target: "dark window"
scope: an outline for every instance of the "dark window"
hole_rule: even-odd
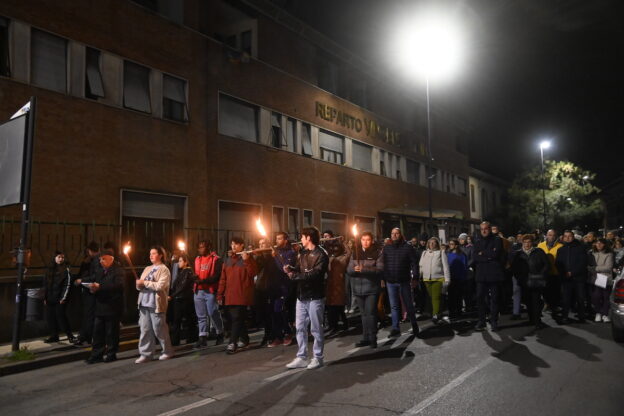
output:
[[[309,227],[313,225],[313,211],[311,210],[303,210],[303,227]]]
[[[332,163],[343,164],[344,160],[344,137],[332,133],[327,131],[321,130],[319,133],[319,143],[321,154],[321,159]]]
[[[271,143],[273,147],[277,148],[281,148],[286,146],[287,144],[283,137],[282,132],[281,119],[281,115],[278,113],[272,113],[271,118]]]
[[[124,107],[148,113],[151,113],[151,109],[149,85],[149,81],[150,69],[146,67],[127,61],[124,61]]]
[[[470,193],[471,207],[471,211],[476,211],[475,192],[475,188],[473,184],[471,184],[470,187]]]
[[[385,176],[386,176],[386,173],[385,164],[384,160],[380,160],[380,175]]]
[[[407,182],[414,184],[419,184],[420,182],[419,176],[420,174],[420,167],[419,163],[408,159],[406,164],[407,170]]]
[[[99,97],[104,97],[104,91],[102,77],[100,67],[100,51],[92,48],[86,47],[86,77],[85,94],[87,98],[96,99]]]
[[[241,50],[246,53],[250,55],[252,54],[252,32],[250,31],[246,31],[241,33]]]
[[[311,157],[313,155],[311,141],[311,128],[310,124],[302,123],[301,139],[302,141],[302,155]]]
[[[167,119],[184,122],[184,121],[188,120],[188,113],[186,101],[186,81],[164,74],[163,75],[163,117]]]
[[[31,80],[33,84],[45,88],[65,93],[67,89],[67,41],[57,36],[36,29],[32,29],[31,36]]]
[[[228,136],[242,139],[253,142],[258,142],[258,121],[259,107],[253,105],[222,94],[219,97],[219,133]]]
[[[225,40],[225,44],[230,47],[234,49],[237,49],[237,36],[235,35],[229,35]]]
[[[5,18],[0,16],[0,76],[10,76],[9,43],[9,20]]]

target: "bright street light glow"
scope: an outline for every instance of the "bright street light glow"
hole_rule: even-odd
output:
[[[545,140],[540,143],[540,149],[542,149],[542,150],[550,148],[551,144],[552,143],[548,140]]]
[[[404,71],[413,76],[414,74],[424,79],[437,81],[447,79],[459,71],[461,66],[464,51],[463,38],[457,23],[448,18],[430,13],[399,25],[395,33],[393,45],[397,46],[393,52]]]
[[[583,180],[587,180],[590,178],[588,177],[590,176],[586,175],[582,177]]]

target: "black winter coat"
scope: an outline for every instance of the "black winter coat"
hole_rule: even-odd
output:
[[[347,268],[347,273],[350,279],[352,293],[358,296],[373,295],[379,293],[381,288],[380,281],[383,274],[384,267],[382,250],[377,247],[373,246],[366,250],[361,249],[363,248],[358,248],[357,259],[355,254],[352,255]],[[355,266],[361,266],[361,271],[357,273],[354,269]]]
[[[72,278],[68,264],[64,263],[59,265],[55,263],[52,267],[49,268],[44,278],[44,299],[48,302],[57,303],[63,301],[67,301],[69,296],[70,286],[72,282]]]
[[[531,281],[530,287],[544,286],[547,273],[548,273],[550,266],[549,260],[544,251],[538,248],[534,248],[528,256],[522,249],[516,250],[511,252],[509,258],[513,275],[519,281],[521,285],[527,285]]]
[[[473,247],[473,254],[474,266],[476,267],[475,274],[475,282],[504,282],[504,265],[506,260],[506,256],[503,247],[502,239],[491,234],[487,237],[482,237],[476,241]]]
[[[170,295],[172,299],[183,300],[189,300],[193,298],[193,285],[195,281],[196,277],[191,266],[181,270],[178,270],[175,282],[171,285],[169,297]]]
[[[292,278],[297,284],[296,292],[298,300],[310,300],[321,299],[325,297],[325,276],[327,272],[329,263],[329,258],[327,253],[321,246],[317,246],[312,250],[302,250],[298,258],[297,263],[294,269],[294,274]]]
[[[412,276],[417,277],[419,274],[419,260],[415,248],[403,241],[384,246],[383,251],[383,258],[384,270],[383,277],[384,281],[391,283],[409,282],[412,278]]]
[[[96,303],[95,312],[95,316],[119,316],[123,313],[124,291],[124,279],[125,277],[124,270],[116,264],[114,262],[109,269],[105,270],[101,266],[95,276],[95,282],[100,284],[100,289],[96,291],[95,296]]]
[[[563,281],[573,280],[579,282],[587,280],[588,272],[588,253],[584,244],[583,244],[576,239],[569,243],[564,243],[563,246],[557,252],[555,264],[560,275]],[[567,276],[569,272],[572,276]]]

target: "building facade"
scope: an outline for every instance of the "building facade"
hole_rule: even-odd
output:
[[[469,185],[470,218],[472,222],[472,231],[477,230],[479,222],[490,219],[497,209],[501,208],[506,196],[507,191],[511,185],[509,182],[504,180],[499,177],[492,175],[474,168],[470,168]]]
[[[222,253],[228,246],[230,237],[239,234],[251,242],[258,237],[254,222],[260,217],[270,233],[283,229],[296,239],[302,227],[313,225],[343,235],[354,222],[378,236],[387,236],[394,225],[403,227],[408,237],[421,233],[428,214],[424,107],[402,93],[399,86],[375,73],[375,69],[316,31],[264,1],[139,0],[106,0],[91,2],[36,0],[29,1],[5,0],[0,5],[0,120],[6,120],[32,96],[39,97],[33,162],[31,243],[34,263],[42,266],[56,248],[65,250],[76,263],[83,247],[89,240],[133,243],[134,263],[145,264],[150,244],[162,244],[171,249],[178,239],[186,239],[192,248],[200,239],[211,239]],[[466,230],[469,218],[474,218],[468,199],[469,168],[467,156],[458,150],[458,127],[434,112],[432,204],[436,223],[450,234]],[[8,269],[8,249],[17,243],[19,207],[0,208],[3,233],[2,267]]]

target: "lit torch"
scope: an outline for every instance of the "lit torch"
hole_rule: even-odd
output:
[[[128,241],[126,245],[123,248],[123,252],[127,259],[128,263],[135,278],[135,280],[139,280],[139,278],[135,270],[129,254],[131,250],[131,245],[129,241]]]
[[[354,237],[354,241],[355,257],[356,262],[359,262],[357,247],[357,241],[358,231],[357,224],[355,224],[352,226],[352,230],[351,230]]]
[[[256,226],[258,231],[261,236],[266,237],[267,237],[267,234],[265,229],[262,223],[260,218],[259,217],[256,221]]]
[[[183,253],[185,252],[186,246],[185,242],[181,240],[179,240],[178,243],[178,249]]]

